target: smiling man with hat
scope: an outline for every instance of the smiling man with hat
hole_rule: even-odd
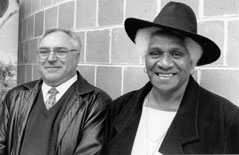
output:
[[[188,6],[182,3],[174,2],[169,2],[160,12],[152,22],[134,18],[128,18],[125,22],[125,29],[129,37],[136,45],[140,54],[145,61],[145,71],[149,77],[149,81],[145,86],[138,90],[130,92],[118,98],[111,104],[108,112],[107,129],[108,134],[105,139],[105,154],[110,154],[114,155],[123,154],[147,155],[158,154],[199,154],[204,153],[208,154],[233,153],[239,153],[239,108],[224,98],[206,90],[198,85],[191,75],[195,66],[205,65],[216,61],[220,55],[220,49],[213,41],[201,35],[197,34],[197,24],[196,17],[192,9]]]

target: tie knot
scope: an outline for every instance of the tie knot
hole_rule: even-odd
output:
[[[52,88],[47,92],[51,95],[57,95],[55,94],[59,93],[57,89],[54,87]]]

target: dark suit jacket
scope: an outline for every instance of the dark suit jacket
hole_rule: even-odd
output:
[[[210,154],[213,153],[239,153],[239,108],[227,100],[200,87],[191,76],[185,92],[185,93],[177,113],[163,141],[159,151],[164,154],[170,154],[197,153],[195,154],[204,153]],[[142,110],[142,105],[145,97],[152,87],[151,83],[149,81],[142,89],[125,94],[114,101],[108,112],[107,131],[108,135],[105,141],[105,150],[104,154],[118,155],[120,154],[124,155],[132,153],[131,152],[139,123]]]

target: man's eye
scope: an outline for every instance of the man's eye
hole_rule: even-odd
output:
[[[149,51],[149,55],[154,58],[158,58],[160,55],[161,54],[157,51]]]
[[[182,54],[184,53],[176,51],[172,53],[172,56],[175,58],[180,58],[184,55]]]
[[[67,50],[65,49],[58,49],[57,48],[56,53],[62,55],[67,54]]]
[[[46,49],[43,49],[39,50],[39,53],[42,54],[48,54],[49,52],[50,51]]]

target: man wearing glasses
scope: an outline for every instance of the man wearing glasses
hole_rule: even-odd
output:
[[[0,106],[0,155],[77,155],[84,155],[99,154],[102,147],[103,132],[104,130],[103,126],[106,110],[112,99],[103,91],[89,84],[80,74],[76,69],[80,56],[81,43],[79,37],[71,31],[59,29],[52,29],[47,31],[41,38],[39,42],[39,47],[37,52],[39,71],[41,79],[18,86],[9,91]]]

